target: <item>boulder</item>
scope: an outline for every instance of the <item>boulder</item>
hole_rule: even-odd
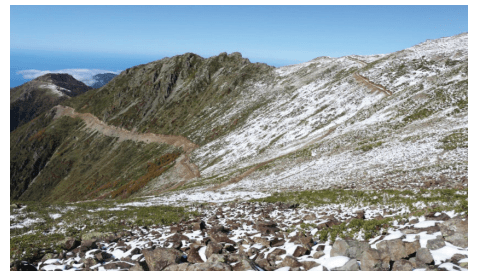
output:
[[[213,254],[220,254],[223,248],[223,246],[219,243],[214,241],[210,241],[207,245],[207,247],[205,253],[207,258],[208,258]]]
[[[361,260],[362,253],[366,250],[370,248],[370,244],[364,241],[348,240],[349,241],[343,240],[337,240],[333,245],[333,246],[330,253],[331,257],[338,256],[345,256],[350,258],[353,259]]]
[[[218,233],[214,233],[210,234],[210,239],[218,243],[224,242],[225,243],[229,243],[234,245],[236,244],[235,241],[232,240],[228,238],[227,234],[223,232],[216,232]]]
[[[412,271],[413,269],[411,262],[409,260],[401,259],[396,261],[395,261],[393,265],[392,271]]]
[[[291,268],[296,268],[301,266],[301,263],[294,257],[290,256],[286,256],[280,264],[279,267],[283,267],[287,266]]]
[[[338,267],[331,269],[331,271],[357,271],[359,270],[359,266],[356,259],[350,259],[350,260],[343,265],[344,266]]]
[[[404,242],[405,251],[407,256],[408,256],[415,253],[420,247],[420,243],[419,240],[417,240],[413,242]]]
[[[255,226],[255,227],[262,235],[266,235],[277,232],[280,230],[277,227],[277,223],[276,223],[272,221],[256,221]]]
[[[154,271],[159,271],[172,264],[178,264],[181,260],[183,253],[178,250],[171,248],[157,248],[153,250],[143,250],[142,252],[146,260],[149,270]]]
[[[314,261],[303,261],[300,263],[302,263],[305,270],[307,271],[314,267],[319,266],[319,263],[318,263]]]
[[[204,230],[206,227],[206,225],[204,221],[199,221],[201,222],[194,223],[192,227],[193,230],[195,231],[200,230]]]
[[[192,245],[191,244],[190,249],[188,252],[187,261],[190,263],[200,263],[204,262],[198,252],[202,246],[198,245]]]
[[[359,210],[355,212],[357,220],[358,219],[365,219],[365,215],[364,210]]]
[[[207,263],[202,263],[190,265],[187,267],[187,271],[232,271],[232,269],[230,265],[220,262],[205,262]]]
[[[313,254],[313,258],[318,259],[325,255],[326,254],[322,251],[317,251]]]
[[[406,249],[402,240],[398,239],[394,239],[392,240],[387,240],[377,243],[376,247],[378,250],[380,254],[381,259],[385,260],[386,261],[388,259],[392,261],[396,261],[402,258],[407,258]]]
[[[293,254],[291,254],[295,257],[300,257],[304,255],[306,255],[310,253],[310,250],[307,249],[301,246],[297,246]]]
[[[442,236],[438,236],[436,239],[428,240],[427,243],[426,247],[431,250],[436,250],[441,248],[445,246],[445,242]]]
[[[466,219],[453,218],[446,221],[442,223],[438,224],[443,237],[445,241],[449,242],[456,246],[467,248],[468,246],[468,220]]]
[[[385,271],[389,270],[389,261],[383,261],[380,254],[378,250],[370,248],[363,252],[361,260],[361,270],[368,271]]]
[[[103,265],[104,269],[117,269],[128,270],[132,267],[134,266],[129,263],[120,261],[118,262],[113,262]]]
[[[416,260],[426,264],[431,264],[435,261],[434,260],[428,248],[419,248],[416,252]]]

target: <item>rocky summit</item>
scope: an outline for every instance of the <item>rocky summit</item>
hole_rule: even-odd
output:
[[[277,68],[261,63],[253,63],[239,53],[224,53],[208,58],[188,53],[128,68],[97,89],[85,87],[67,75],[46,75],[11,90],[11,114],[19,114],[11,125],[10,146],[10,266],[11,270],[141,270],[190,271],[277,270],[281,271],[322,270],[341,271],[364,270],[386,271],[405,270],[468,270],[468,33],[455,36],[426,41],[398,52],[366,56],[318,57],[308,62]]]

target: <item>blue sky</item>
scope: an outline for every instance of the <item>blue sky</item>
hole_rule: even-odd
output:
[[[468,31],[468,6],[10,6],[10,28],[11,70],[56,70],[70,68],[91,68],[115,71],[169,56],[191,52],[208,57],[224,52],[239,52],[253,62],[263,62],[276,66],[300,63],[321,56],[337,57],[352,54],[365,55],[394,52],[430,39],[454,35]],[[25,55],[34,56],[33,60],[24,58]]]

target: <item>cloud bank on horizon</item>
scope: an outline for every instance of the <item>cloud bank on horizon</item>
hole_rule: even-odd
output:
[[[87,85],[92,85],[95,81],[93,78],[94,75],[105,73],[111,73],[118,74],[123,70],[114,71],[99,69],[65,69],[55,70],[49,71],[51,70],[43,70],[29,69],[27,70],[21,70],[16,72],[16,74],[21,75],[25,79],[30,80],[41,76],[50,73],[66,73],[72,75],[76,79],[83,82]]]

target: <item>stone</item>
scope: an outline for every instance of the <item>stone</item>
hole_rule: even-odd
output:
[[[277,223],[272,221],[267,220],[269,221],[256,221],[255,226],[255,227],[262,235],[266,235],[277,232],[280,230],[277,227]]]
[[[270,247],[270,240],[269,242],[266,238],[258,237],[254,237],[253,240],[256,244],[257,243],[261,244],[266,247]]]
[[[112,262],[104,265],[103,267],[106,269],[127,269],[129,270],[133,265],[130,264],[126,262],[118,261],[120,262]]]
[[[267,257],[268,258],[269,258],[273,256],[277,256],[281,255],[286,254],[286,250],[279,248],[274,249],[272,252],[270,252]]]
[[[166,267],[163,271],[187,271],[191,265],[190,263],[182,263],[180,264],[173,264]]]
[[[223,246],[219,243],[214,241],[210,241],[207,245],[207,247],[205,253],[207,258],[208,258],[213,254],[219,254],[222,252]]]
[[[62,242],[61,247],[66,250],[69,251],[74,249],[80,245],[82,243],[75,238],[73,237],[68,237]]]
[[[205,263],[195,264],[187,266],[187,271],[232,271],[232,269],[230,265],[220,262],[207,262]]]
[[[365,215],[364,210],[359,210],[355,212],[357,220],[358,219],[365,219]]]
[[[464,255],[462,254],[454,254],[451,258],[451,262],[455,264],[458,264],[461,259],[468,258]]]
[[[136,261],[133,266],[128,270],[131,271],[147,271],[149,270],[146,263],[144,262],[141,263]]]
[[[202,246],[198,245],[192,245],[191,244],[190,249],[188,252],[187,261],[190,263],[200,263],[204,262],[198,252]]]
[[[468,220],[466,219],[453,218],[446,221],[442,223],[438,224],[444,240],[456,246],[464,248],[468,248]]]
[[[436,239],[428,240],[427,243],[426,247],[431,250],[436,250],[441,248],[445,246],[445,242],[442,236],[438,236]]]
[[[108,259],[112,257],[112,255],[104,251],[102,251],[100,252],[95,254],[96,259],[101,262],[106,261],[104,260]]]
[[[200,230],[204,230],[206,227],[206,225],[204,221],[199,221],[201,222],[194,223],[192,227],[193,230],[195,231]]]
[[[357,271],[359,270],[359,266],[356,259],[350,259],[350,260],[346,262],[343,266],[331,269],[331,271]]]
[[[317,219],[316,215],[312,213],[313,214],[308,214],[303,217],[303,220],[309,220],[307,221],[312,220],[313,220],[313,221]]]
[[[228,260],[228,256],[223,254],[212,254],[208,259],[207,257],[207,262],[226,262]]]
[[[281,246],[285,244],[285,240],[283,239],[273,238],[275,239],[270,240],[270,247],[277,247]]]
[[[157,248],[153,250],[143,250],[142,252],[146,260],[149,270],[154,271],[159,271],[172,264],[178,264],[181,260],[183,253],[178,250],[171,248]]]
[[[311,268],[319,266],[319,264],[317,262],[313,261],[302,261],[303,267],[304,267],[306,271],[310,270]]]
[[[251,260],[244,256],[242,256],[240,260],[233,265],[232,266],[232,270],[235,271],[256,271],[260,270],[257,268],[257,266],[253,260]]]
[[[409,261],[411,264],[413,268],[413,269],[420,268],[427,268],[427,265],[421,261],[416,258],[417,257],[413,257],[409,259]]]
[[[431,264],[435,261],[434,260],[428,248],[419,248],[416,252],[416,260],[426,264]]]
[[[326,254],[322,251],[318,251],[313,254],[313,258],[318,259],[325,255]]]
[[[381,259],[381,255],[379,251],[375,249],[369,248],[363,252],[361,262],[361,270],[368,271],[385,271],[389,270],[389,261],[384,261]]]
[[[394,239],[392,240],[387,240],[377,243],[376,247],[380,253],[381,259],[386,260],[386,256],[387,257],[392,261],[396,261],[402,258],[406,258],[407,257],[406,252],[406,250],[402,241],[402,240],[398,239]]]
[[[272,271],[276,269],[276,268],[273,262],[273,265],[269,260],[262,258],[257,258],[255,262],[258,266],[267,271]]]
[[[412,271],[413,269],[411,262],[409,260],[401,259],[396,261],[395,261],[393,265],[392,271]]]
[[[413,242],[404,242],[405,251],[407,256],[414,254],[420,248],[420,244],[419,240],[417,240]]]
[[[218,232],[216,233],[212,233],[210,236],[211,240],[212,240],[218,243],[222,242],[227,243],[229,243],[234,245],[236,244],[235,241],[234,241],[229,238],[228,237],[226,233],[222,232]]]
[[[349,240],[348,241],[344,240],[337,240],[333,245],[333,246],[330,253],[331,257],[338,256],[345,256],[351,258],[356,258],[357,260],[361,260],[362,253],[370,247],[369,243],[363,241]]]
[[[290,256],[286,256],[283,260],[279,267],[283,267],[287,266],[291,268],[300,267],[301,265],[301,263],[294,257]]]
[[[301,246],[297,246],[293,254],[291,254],[295,257],[301,257],[301,256],[309,254],[310,252],[309,250]]]

